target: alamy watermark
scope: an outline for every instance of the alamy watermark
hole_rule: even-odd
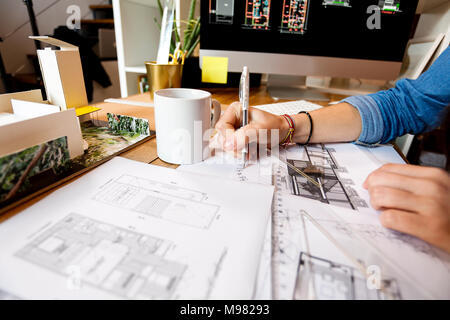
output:
[[[66,20],[66,26],[71,30],[79,30],[81,27],[81,8],[77,5],[71,5],[67,7],[66,12],[69,15]]]
[[[381,288],[381,270],[379,266],[375,265],[371,265],[367,267],[366,272],[367,279],[366,284],[368,289],[371,290],[380,290]]]
[[[381,10],[379,6],[377,5],[372,5],[367,8],[367,9],[366,13],[370,15],[367,20],[366,25],[369,30],[372,30],[377,29],[377,30],[381,29]]]

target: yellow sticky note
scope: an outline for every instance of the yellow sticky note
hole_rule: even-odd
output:
[[[202,64],[202,82],[211,83],[216,83],[225,84],[227,83],[228,67],[228,57],[214,57],[204,56]]]
[[[84,107],[79,107],[75,108],[76,114],[78,117],[82,115],[88,114],[93,112],[101,110],[101,109],[96,107],[90,106],[82,106]]]

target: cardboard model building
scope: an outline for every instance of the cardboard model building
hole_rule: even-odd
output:
[[[33,90],[31,91],[0,95],[0,157],[20,151],[30,147],[44,143],[48,141],[63,137],[67,137],[67,141],[70,158],[74,158],[84,153],[83,144],[79,120],[76,115],[75,109],[60,111],[60,107],[46,103],[42,100],[42,96],[40,90]]]
[[[88,104],[80,56],[78,47],[57,39],[46,36],[30,36],[29,38],[43,42],[45,44],[61,48],[55,51],[52,47],[47,47],[41,50],[37,50],[38,57],[46,91],[48,101],[54,105],[60,106],[62,110],[84,106]]]

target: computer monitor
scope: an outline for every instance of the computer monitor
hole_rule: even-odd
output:
[[[204,56],[213,56],[228,57],[228,71],[240,72],[245,64],[251,72],[284,75],[320,76],[346,78],[389,80],[396,79],[400,71],[404,54],[411,32],[418,0],[201,0],[201,31],[200,64]]]

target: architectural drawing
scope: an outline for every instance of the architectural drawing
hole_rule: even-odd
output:
[[[368,289],[366,278],[359,273],[356,269],[325,259],[312,256],[304,252],[300,252],[299,267],[297,277],[297,284],[295,294],[295,299],[344,300],[397,300],[402,298],[396,280],[390,279],[383,279],[381,285],[382,290]]]
[[[329,229],[354,240],[358,236],[359,236],[372,242],[379,243],[386,240],[390,245],[405,246],[413,252],[425,255],[433,259],[441,260],[434,247],[431,245],[413,236],[372,224],[364,224],[348,223],[340,221],[317,219],[319,223]],[[444,263],[443,263],[448,270],[450,271],[450,266]]]
[[[326,7],[328,6],[332,6],[343,7],[351,8],[350,0],[323,0],[322,5]]]
[[[219,209],[216,205],[201,203],[207,198],[205,193],[172,185],[137,177],[130,175],[123,175],[118,178],[109,182],[101,188],[93,198],[94,200],[110,205],[131,210],[137,213],[186,225],[199,228],[209,228]]]
[[[234,12],[234,0],[210,0],[209,11],[209,17],[210,23],[219,24],[226,24],[230,25],[233,24]]]
[[[272,205],[272,297],[275,299],[292,299],[295,286],[296,274],[299,256],[302,249],[301,242],[303,230],[301,221],[302,217],[298,210],[292,210],[284,204],[283,197],[283,191],[282,189],[286,182],[283,173],[283,164],[279,164],[274,166],[274,182],[276,189]]]
[[[281,21],[281,27],[280,29],[281,33],[302,34],[306,31],[307,27],[308,16],[309,10],[309,0],[284,0],[283,5],[283,9]]]
[[[19,258],[66,277],[74,284],[82,285],[86,284],[124,298],[135,299],[167,299],[171,298],[187,267],[181,263],[167,259],[167,255],[175,246],[172,242],[138,233],[77,214],[72,213],[42,233],[15,254]]]
[[[292,299],[295,286],[296,272],[301,245],[300,240],[302,236],[301,217],[300,212],[281,208],[279,205],[273,215],[272,248],[272,295],[274,299],[288,300]]]
[[[270,17],[271,4],[271,0],[246,0],[245,13],[245,21],[243,26],[246,28],[267,30],[269,29]]]
[[[273,202],[272,217],[273,221],[272,232],[272,265],[273,299],[293,299],[295,290],[297,276],[299,269],[299,261],[305,261],[305,255],[301,258],[301,252],[309,252],[305,246],[309,240],[304,239],[307,235],[300,204],[292,200],[289,200],[285,195],[286,191],[285,187],[288,182],[292,181],[290,176],[285,174],[286,166],[283,164],[277,164],[274,169],[274,182],[276,191]],[[340,298],[351,298],[355,299],[362,298],[366,295],[368,299],[377,299],[388,298],[383,296],[387,292],[382,293],[378,292],[367,292],[365,278],[361,275],[358,281],[356,281],[354,268],[347,269],[340,265],[337,272],[345,271],[343,275],[336,274],[337,278],[347,277],[347,282],[344,282],[347,286],[346,290],[352,289],[346,297],[341,296]],[[389,299],[400,299],[397,282],[392,280],[387,279],[384,284],[389,290]],[[360,281],[364,281],[364,288],[355,288],[363,282]],[[317,165],[317,160],[314,156],[310,158]],[[322,293],[322,298],[325,298],[327,294],[331,295],[331,293]],[[326,282],[323,286],[324,290],[333,291],[325,286]],[[306,293],[302,292],[302,298],[306,298]],[[333,264],[329,261],[325,261],[334,266],[338,266],[337,264]],[[335,283],[339,288],[343,285]],[[307,271],[300,269],[301,273]],[[323,223],[322,219],[317,222]],[[335,292],[336,297],[339,292]]]
[[[295,171],[288,167],[288,182],[292,193],[296,195],[319,201],[325,203],[352,209],[364,208],[368,207],[366,201],[360,197],[352,186],[353,180],[342,178],[340,174],[348,172],[345,167],[341,167],[332,154],[336,151],[321,145],[304,146],[306,157],[304,160],[291,159],[287,158],[286,161],[304,172],[318,182],[321,187],[319,188]]]
[[[401,12],[400,5],[400,0],[379,0],[378,6],[380,7],[382,13],[387,14],[394,14],[398,12]]]
[[[306,173],[321,183],[322,189],[318,188],[289,167],[280,162],[274,166],[274,183],[276,190],[273,202],[272,250],[273,256],[272,270],[273,288],[273,298],[278,299],[292,299],[294,290],[300,252],[304,251],[303,245],[304,227],[302,223],[302,214],[298,211],[299,207],[291,208],[283,196],[288,193],[319,201],[323,203],[332,204],[351,209],[366,208],[367,204],[352,187],[353,183],[346,168],[338,163],[334,155],[335,150],[331,148],[326,148],[322,145],[312,145],[302,150],[295,147],[289,151],[280,153],[280,157]]]

